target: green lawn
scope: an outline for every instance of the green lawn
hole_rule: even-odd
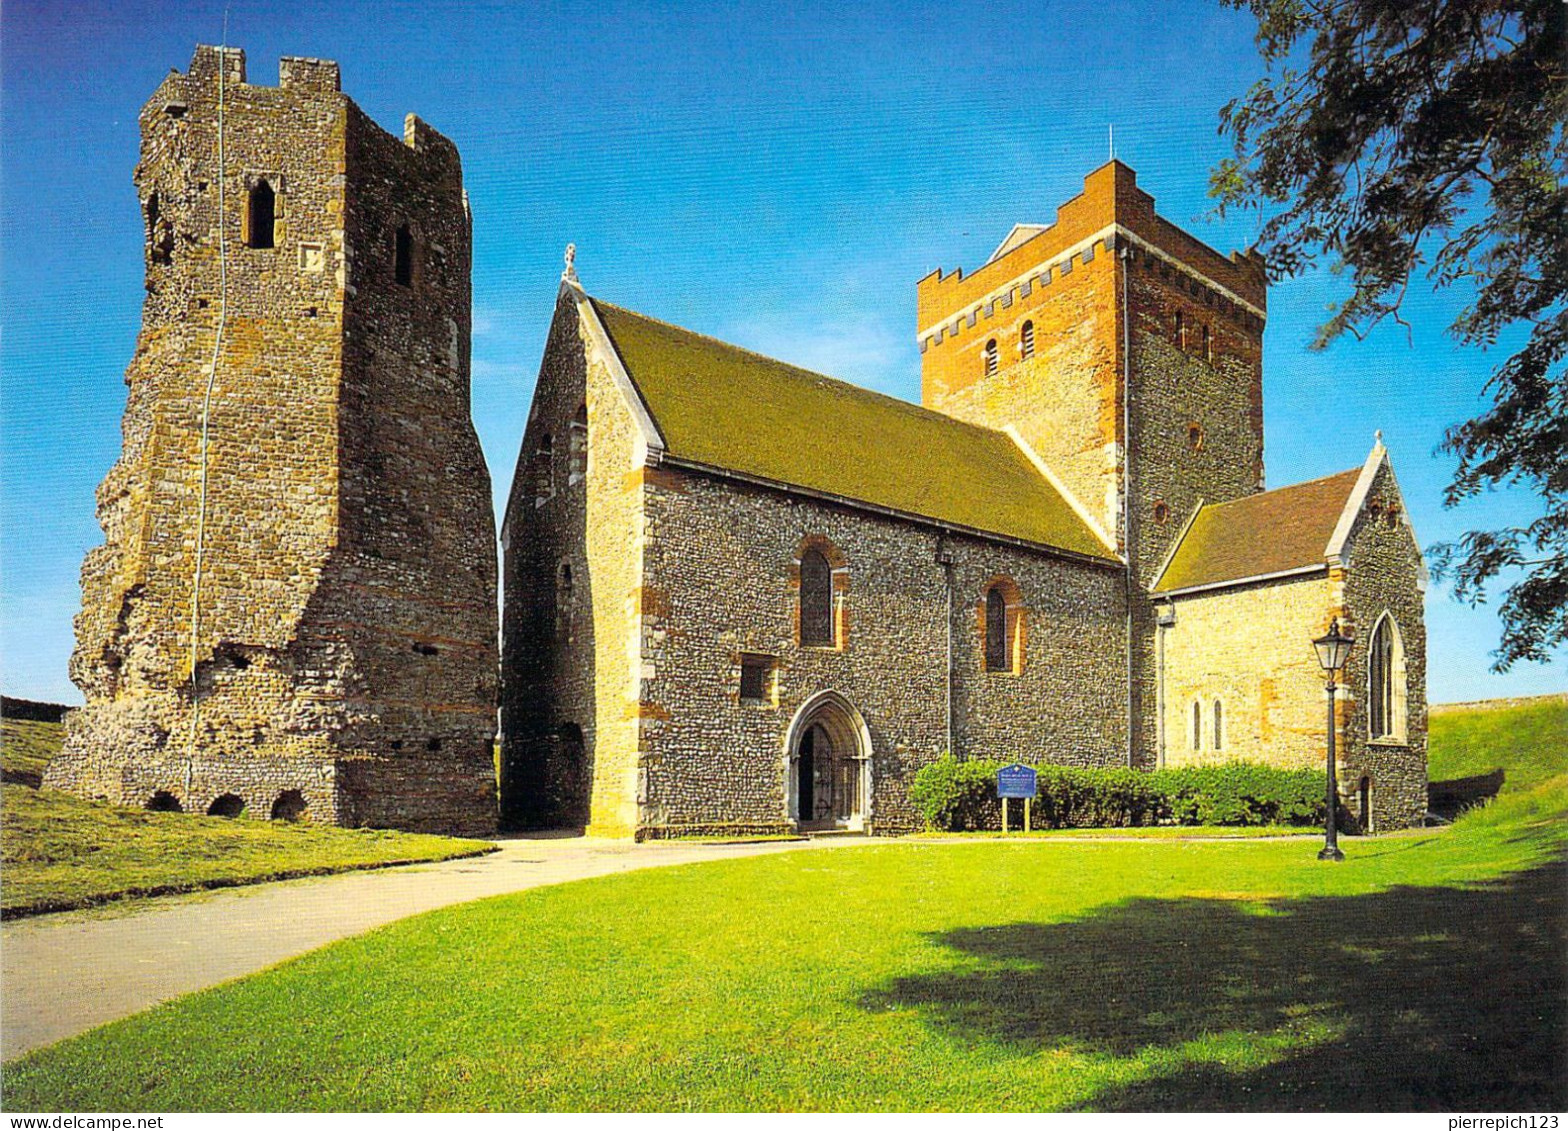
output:
[[[569,884],[435,912],[314,953],[263,974],[180,1000],[7,1065],[3,1086],[8,1110],[1083,1108],[1561,1109],[1565,1096],[1564,850],[1568,845],[1568,777],[1510,795],[1440,833],[1353,841],[1344,865],[1321,865],[1301,842],[1168,843],[905,843],[726,861]]]
[[[66,794],[11,783],[29,772],[36,774],[59,747],[60,724],[0,720],[0,756],[7,784],[0,788],[0,914],[7,916],[84,906],[115,899],[256,882],[277,878],[451,858],[493,850],[487,842],[371,830],[349,830],[319,825],[148,812],[86,801]]]
[[[856,1109],[1337,1110],[1561,1110],[1568,1102],[1568,777],[1548,729],[1545,752],[1510,739],[1495,760],[1508,769],[1509,789],[1444,830],[1347,841],[1345,864],[1319,864],[1312,845],[1280,838],[1224,842],[916,841],[707,863],[571,884],[445,909],[329,947],[253,977],[187,997],[6,1065],[3,1102],[8,1110]],[[1514,763],[1544,770],[1533,787]]]

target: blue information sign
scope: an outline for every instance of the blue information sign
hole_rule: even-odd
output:
[[[1037,790],[1037,773],[1035,769],[1021,764],[1013,764],[1000,769],[997,774],[997,796],[1002,799],[1011,798],[1022,798],[1027,799],[1035,797]]]

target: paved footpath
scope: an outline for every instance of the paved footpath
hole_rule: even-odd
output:
[[[16,920],[0,927],[0,1059],[6,1060],[181,995],[251,973],[324,945],[412,915],[453,904],[546,885],[644,868],[867,842],[861,837],[732,845],[628,842],[547,836],[503,840],[499,852],[483,857],[249,886]]]

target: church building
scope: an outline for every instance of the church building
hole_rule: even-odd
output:
[[[917,770],[943,755],[1142,769],[1229,760],[1323,768],[1328,724],[1324,679],[1310,643],[1336,620],[1357,639],[1335,709],[1341,785],[1354,828],[1373,832],[1416,824],[1426,810],[1424,568],[1386,449],[1377,440],[1361,467],[1265,491],[1261,357],[1267,298],[1263,264],[1252,253],[1223,256],[1157,214],[1131,169],[1114,161],[1093,172],[1050,225],[1018,224],[974,274],[933,272],[915,288],[923,399],[919,407],[717,341],[589,295],[567,261],[502,529],[502,820],[640,838],[847,829],[889,834],[921,825],[908,791]]]

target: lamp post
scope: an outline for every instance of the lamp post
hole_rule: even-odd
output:
[[[1344,855],[1337,845],[1337,808],[1338,796],[1336,766],[1336,725],[1335,710],[1337,686],[1334,675],[1345,666],[1353,644],[1353,638],[1342,634],[1336,617],[1332,622],[1328,634],[1313,641],[1319,662],[1327,674],[1326,688],[1328,699],[1327,768],[1325,845],[1318,855],[1318,860],[1343,861]]]

